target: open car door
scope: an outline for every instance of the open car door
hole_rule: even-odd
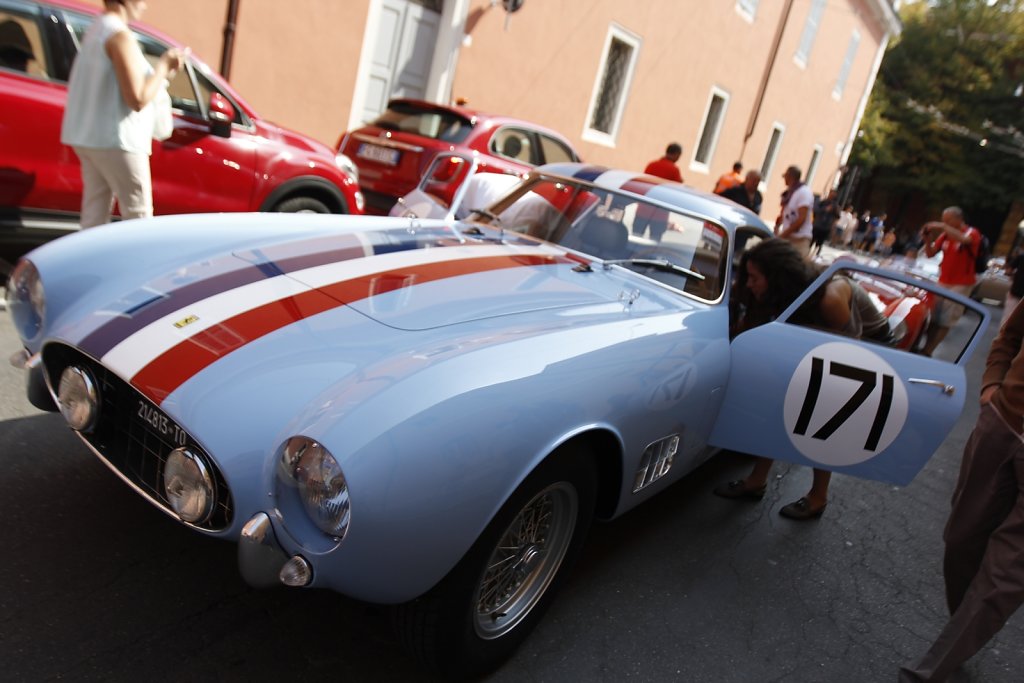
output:
[[[967,384],[964,367],[989,322],[985,307],[927,281],[846,261],[836,262],[775,321],[739,334],[732,342],[730,375],[723,404],[709,441],[714,446],[901,485],[909,484],[949,433],[963,408]],[[787,322],[807,299],[838,272],[857,281],[886,315],[897,338],[892,347]],[[930,357],[917,353],[927,341],[928,325],[944,306],[964,306],[962,316]]]
[[[439,218],[450,217],[454,214],[467,190],[467,181],[477,170],[479,163],[477,155],[468,156],[453,152],[441,152],[434,157],[423,174],[417,187],[404,196],[399,198],[388,214],[392,216],[424,218]]]

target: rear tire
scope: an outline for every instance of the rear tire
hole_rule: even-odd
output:
[[[427,667],[449,677],[476,677],[495,669],[508,658],[536,626],[564,581],[582,546],[594,512],[597,482],[594,466],[584,448],[567,446],[539,466],[515,491],[456,567],[428,593],[395,609],[393,622],[400,642]]]
[[[320,200],[310,197],[294,197],[280,202],[274,209],[275,212],[314,213],[331,213],[330,209]]]

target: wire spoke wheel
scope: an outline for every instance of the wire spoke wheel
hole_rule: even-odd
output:
[[[422,596],[394,608],[393,623],[404,646],[427,667],[448,678],[477,678],[498,668],[528,636],[553,601],[580,552],[594,515],[599,481],[591,452],[581,443],[566,444],[536,467],[514,490],[455,567],[440,582]]]
[[[537,494],[522,508],[503,533],[486,564],[476,590],[475,629],[478,636],[484,639],[499,638],[516,627],[539,601],[558,572],[572,539],[579,512],[579,502],[576,489],[570,483],[562,481],[552,484]]]

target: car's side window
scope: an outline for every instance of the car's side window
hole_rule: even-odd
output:
[[[0,9],[0,68],[22,73],[42,78],[51,78],[47,56],[39,26],[35,18],[5,9]]]
[[[76,49],[79,49],[84,37],[86,31],[96,17],[78,14],[73,12],[64,12],[64,18],[73,35]]]
[[[194,68],[193,71],[199,90],[201,99],[205,107],[213,93],[218,93],[227,99],[231,104],[234,110],[234,116],[232,122],[239,125],[249,125],[242,110],[235,101],[222,91],[207,77],[202,72],[199,68]]]
[[[805,303],[786,317],[785,322],[817,328],[832,333],[956,363],[975,335],[981,322],[981,316],[941,293],[929,291],[914,284],[907,284],[885,274],[867,273],[852,268],[842,268],[820,285]]]
[[[572,162],[576,160],[572,150],[556,139],[542,134],[538,136],[543,155],[542,163],[553,163]]]
[[[768,237],[766,234],[760,231],[756,231],[748,227],[739,227],[735,232],[735,241],[732,266],[733,268],[733,279],[735,279],[737,270],[744,252],[749,250]]]
[[[199,116],[202,116],[202,109],[194,87],[190,78],[188,69],[182,69],[171,80],[168,87],[168,92],[171,98],[172,106],[179,110]],[[144,34],[134,32],[145,57],[154,69],[160,57],[169,47]]]
[[[533,146],[529,134],[525,131],[513,128],[503,128],[495,133],[491,141],[491,151],[496,155],[518,161],[525,164],[534,165],[533,156]]]

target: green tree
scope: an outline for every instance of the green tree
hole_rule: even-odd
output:
[[[873,186],[894,194],[921,193],[927,205],[937,207],[952,201],[981,210],[1004,211],[1012,200],[1024,198],[1024,15],[1024,0],[936,0],[905,5],[902,11],[904,30],[886,53],[849,162],[871,175]]]

